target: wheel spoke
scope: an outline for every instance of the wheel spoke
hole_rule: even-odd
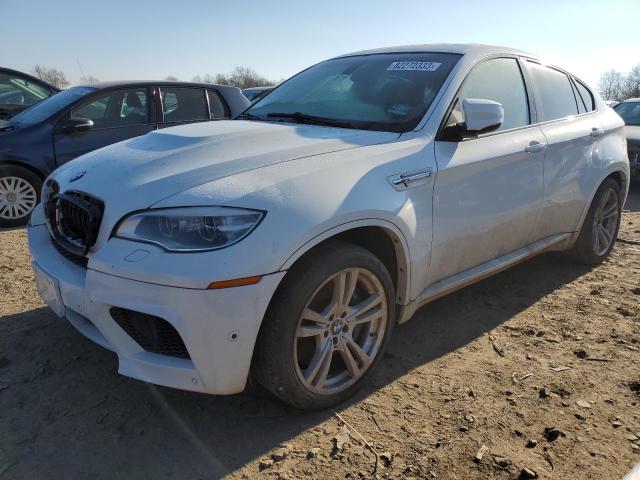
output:
[[[359,273],[358,269],[348,269],[339,273],[335,279],[333,300],[337,303],[338,308],[343,311],[349,305],[357,284]]]
[[[330,323],[329,319],[325,317],[324,313],[319,313],[309,308],[304,308],[302,315],[302,319],[321,324],[328,325]]]
[[[617,214],[618,206],[617,202],[614,202],[612,205],[605,209],[604,209],[602,214],[604,219],[614,214]]]
[[[384,297],[380,294],[372,293],[369,297],[354,307],[354,310],[351,315],[347,318],[347,322],[351,325],[370,322],[383,315],[382,308],[373,309],[382,303]]]
[[[338,351],[347,369],[352,378],[359,378],[361,374],[361,370],[352,352],[346,344],[342,338],[341,343],[341,347]]]
[[[612,233],[608,231],[605,227],[601,225],[600,228],[600,229],[605,240],[607,246],[609,245],[612,239]]]
[[[322,388],[327,378],[333,354],[333,345],[331,339],[326,339],[321,345],[314,355],[307,369],[305,370],[304,375],[307,384],[315,388]]]
[[[361,369],[365,369],[371,364],[371,359],[358,344],[358,343],[354,341],[351,337],[346,337],[346,345],[355,355],[361,364]]]

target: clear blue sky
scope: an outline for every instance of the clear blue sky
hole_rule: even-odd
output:
[[[432,42],[466,42],[489,43],[516,47],[539,54],[574,73],[595,87],[600,73],[611,68],[624,72],[640,62],[640,0],[457,0],[368,0],[364,1],[332,0],[309,2],[302,0],[223,2],[199,0],[111,0],[107,1],[35,0],[0,0],[2,19],[0,65],[28,71],[36,64],[62,69],[73,83],[82,76],[78,61],[85,73],[103,80],[163,78],[170,74],[187,81],[197,74],[227,72],[239,65],[252,67],[264,76],[275,80],[289,76],[318,61],[343,53],[373,47]]]

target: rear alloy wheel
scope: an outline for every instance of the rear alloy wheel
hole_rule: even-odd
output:
[[[41,180],[32,172],[17,166],[0,166],[0,227],[4,228],[25,225],[38,202],[39,198],[39,191],[41,187]]]
[[[332,406],[352,396],[361,386],[375,368],[390,337],[395,321],[394,287],[389,273],[383,264],[368,250],[352,244],[335,241],[318,248],[298,261],[288,272],[272,301],[261,328],[253,361],[252,371],[259,383],[287,403],[302,409],[317,409]]]
[[[578,238],[571,252],[572,256],[580,263],[591,265],[595,265],[603,261],[609,254],[615,243],[621,219],[621,199],[620,188],[617,182],[612,179],[607,179],[599,188],[595,195],[584,222]]]

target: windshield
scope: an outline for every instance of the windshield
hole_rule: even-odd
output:
[[[640,126],[640,101],[635,102],[624,102],[619,104],[615,106],[614,110],[621,116],[624,121],[626,125],[633,126]]]
[[[54,114],[89,93],[96,90],[88,87],[75,87],[56,94],[25,110],[11,119],[14,122],[27,125],[33,125],[41,122],[47,119]]]
[[[240,117],[259,120],[320,123],[324,120],[333,121],[336,125],[351,128],[401,132],[413,129],[420,121],[460,56],[455,54],[433,53],[386,53],[341,58],[325,61],[298,74],[258,101]]]

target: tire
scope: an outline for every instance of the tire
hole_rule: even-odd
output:
[[[42,181],[38,175],[29,170],[19,166],[11,165],[0,165],[0,228],[5,228],[16,227],[26,225],[35,206],[39,203],[42,186]]]
[[[587,265],[596,265],[600,263],[609,255],[615,244],[621,219],[622,205],[620,187],[615,180],[608,178],[600,186],[593,199],[577,240],[569,253],[574,261]],[[604,213],[608,214],[609,218],[604,220]]]
[[[333,241],[302,257],[288,272],[273,298],[264,319],[258,338],[252,366],[253,377],[264,387],[286,403],[303,410],[312,410],[330,407],[352,396],[368,379],[381,357],[391,336],[395,321],[395,293],[390,274],[380,260],[364,248],[344,242]],[[353,293],[343,295],[349,302],[335,301],[340,291]],[[348,287],[343,289],[335,288],[343,280]],[[320,317],[312,312],[323,312]],[[342,305],[332,309],[331,304]]]

